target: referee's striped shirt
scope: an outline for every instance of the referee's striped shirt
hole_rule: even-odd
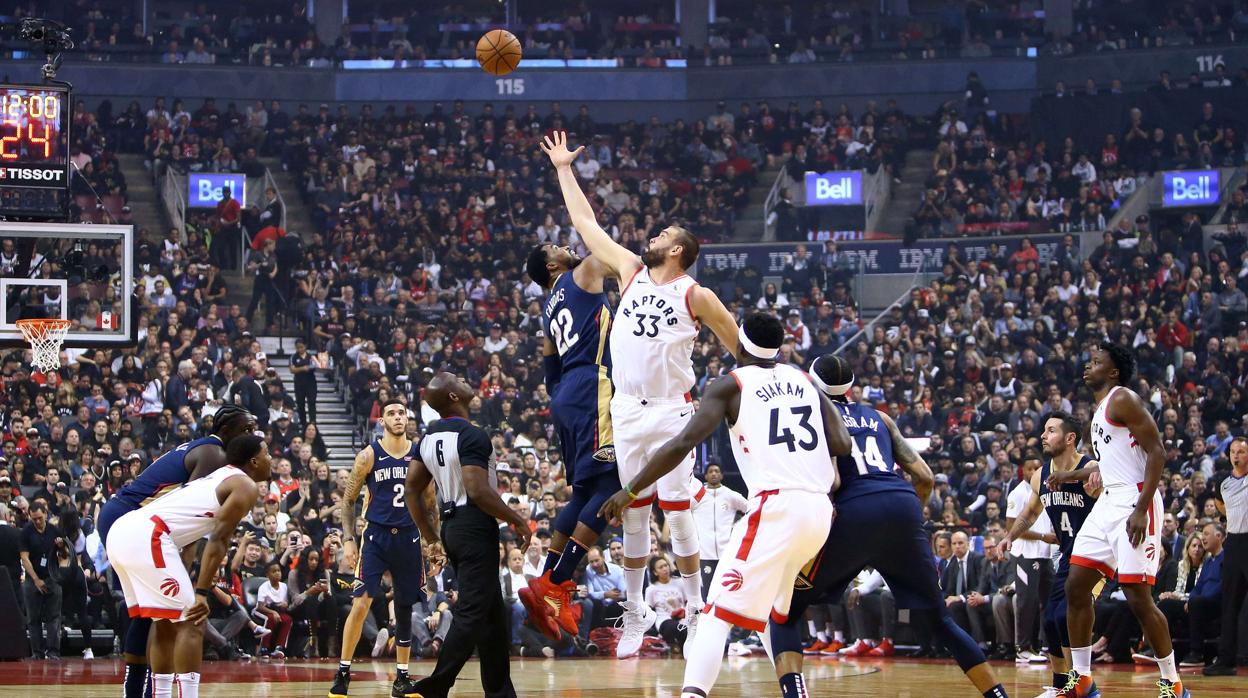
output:
[[[1227,519],[1227,534],[1248,534],[1248,475],[1241,477],[1235,477],[1231,472],[1222,481],[1217,492],[1224,505]]]

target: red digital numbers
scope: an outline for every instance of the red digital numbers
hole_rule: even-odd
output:
[[[27,145],[27,156],[46,159],[51,158],[55,140],[54,129],[59,130],[60,96],[55,94],[10,95],[6,94],[0,100],[0,146],[0,160],[17,160],[22,157],[21,146]],[[38,155],[41,146],[42,156]]]
[[[13,126],[15,135],[6,135],[0,138],[0,159],[11,160],[16,160],[19,156],[15,149],[11,152],[8,145],[12,143],[16,144],[20,142],[21,138],[21,125],[19,121],[15,119],[4,119],[3,126],[7,132],[8,127]]]

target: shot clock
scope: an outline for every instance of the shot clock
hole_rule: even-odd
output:
[[[58,218],[65,215],[69,185],[69,153],[70,96],[67,87],[48,86],[0,85],[0,215],[33,218]]]

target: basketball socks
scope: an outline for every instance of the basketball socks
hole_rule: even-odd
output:
[[[695,572],[687,575],[681,572],[681,587],[684,592],[689,605],[697,606],[701,606],[702,593],[700,572]]]
[[[643,589],[646,570],[644,566],[636,569],[630,568],[626,566],[623,569],[626,585],[626,600],[638,604],[644,603]]]
[[[123,694],[125,698],[144,698],[145,689],[148,672],[148,666],[144,664],[127,663],[125,667]]]
[[[1051,686],[1058,688],[1060,690],[1065,684],[1067,680],[1067,673],[1052,672],[1052,681]]]
[[[408,674],[408,663],[396,663],[396,680],[407,678]]]
[[[1161,677],[1172,682],[1177,682],[1181,679],[1177,670],[1175,660],[1175,655],[1173,651],[1164,658],[1157,659],[1159,665]]]
[[[561,557],[562,551],[557,551],[550,549],[547,554],[543,566],[543,572],[553,570]]]
[[[1091,646],[1084,646],[1086,647],[1071,648],[1072,654],[1072,667],[1080,675],[1091,675]]]
[[[169,674],[152,674],[153,684],[153,698],[172,698],[172,691],[175,675],[171,673]]]
[[[786,674],[779,679],[782,694],[782,698],[808,698],[806,687],[801,674],[795,672]]]
[[[1008,698],[1008,695],[1002,685],[1003,684],[997,684],[987,691],[983,692],[984,698]]]
[[[340,662],[339,671],[349,675],[351,670],[352,662],[351,660],[342,660]]]
[[[843,631],[839,630],[833,630],[833,639],[835,642],[844,643],[845,640]]]
[[[571,537],[566,544],[562,554],[552,569],[550,579],[552,583],[559,584],[572,579],[580,562],[586,556],[587,548]]]
[[[200,673],[196,672],[189,672],[187,673],[181,673],[176,675],[176,683],[178,687],[178,698],[199,698]]]
[[[729,623],[707,613],[699,622],[698,630],[693,639],[685,648],[686,663],[683,682],[682,695],[705,696],[714,684],[721,667],[724,647],[732,627]]]

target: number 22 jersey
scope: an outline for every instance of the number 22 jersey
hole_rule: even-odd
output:
[[[612,321],[612,317],[606,294],[586,291],[575,282],[573,271],[560,273],[544,303],[542,325],[546,336],[554,345],[560,360],[561,369],[564,374],[581,367],[605,368],[610,370],[612,362],[607,340]]]

